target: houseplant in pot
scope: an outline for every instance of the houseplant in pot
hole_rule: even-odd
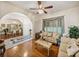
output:
[[[69,37],[71,38],[75,38],[75,39],[79,38],[79,28],[76,26],[72,26],[70,27],[69,28]]]

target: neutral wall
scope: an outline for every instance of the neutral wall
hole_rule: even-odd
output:
[[[38,31],[42,30],[42,19],[51,18],[60,16],[64,16],[64,27],[66,34],[68,31],[68,27],[71,25],[75,25],[79,26],[79,7],[76,7],[72,8],[65,10],[54,13],[45,15],[41,15],[40,19],[41,17],[41,20],[39,21],[37,21],[39,25],[39,28],[35,29]],[[40,29],[40,30],[37,29],[41,28]]]

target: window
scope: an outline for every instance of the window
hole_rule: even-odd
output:
[[[63,17],[52,18],[48,19],[44,19],[43,22],[43,30],[47,32],[56,32],[60,34],[63,34],[64,32],[64,17],[62,16]]]

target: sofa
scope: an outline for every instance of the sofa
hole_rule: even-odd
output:
[[[57,44],[57,40],[58,40],[60,36],[61,35],[55,32],[52,33],[48,32],[43,32],[40,34],[41,38],[39,39],[44,39],[44,40],[49,42],[53,44]]]
[[[59,49],[58,57],[79,57],[79,39],[75,39],[66,37],[61,37],[61,41]]]

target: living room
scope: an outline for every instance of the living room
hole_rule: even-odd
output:
[[[2,43],[4,40],[5,47],[3,47],[0,48],[6,51],[1,51],[1,53],[0,55],[3,57],[75,57],[79,57],[79,38],[79,22],[78,18],[79,20],[79,1],[0,1],[0,8],[1,6],[0,13],[0,40],[2,40],[0,44],[3,45],[3,43]]]

